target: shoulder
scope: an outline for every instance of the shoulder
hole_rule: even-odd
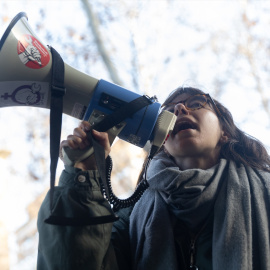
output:
[[[249,182],[253,185],[257,183],[261,188],[266,189],[270,191],[270,172],[269,172],[262,170],[252,168],[248,166],[245,166],[246,172],[247,172],[247,176],[249,180]]]

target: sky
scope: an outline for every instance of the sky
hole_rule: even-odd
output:
[[[104,40],[113,43],[115,52],[112,56],[112,61],[120,71],[123,84],[132,90],[132,81],[130,77],[130,67],[127,60],[132,58],[128,45],[131,30],[133,34],[134,41],[140,54],[138,61],[141,71],[139,75],[140,88],[149,90],[150,94],[156,94],[162,102],[168,93],[167,89],[173,90],[180,84],[188,83],[193,80],[187,69],[191,69],[194,73],[199,70],[196,83],[213,93],[212,74],[218,74],[221,80],[225,75],[223,65],[228,65],[228,60],[233,63],[233,59],[223,57],[216,61],[211,50],[198,48],[198,44],[207,44],[210,31],[217,31],[218,35],[216,40],[218,48],[229,52],[234,49],[232,40],[238,39],[244,43],[246,37],[242,28],[237,31],[227,31],[232,27],[237,28],[237,15],[240,9],[247,8],[247,14],[256,21],[260,19],[260,23],[254,30],[258,36],[264,36],[266,40],[270,40],[269,27],[269,15],[270,3],[266,1],[258,1],[251,7],[247,7],[247,1],[224,1],[212,0],[171,1],[176,7],[169,12],[163,12],[167,7],[166,1],[152,0],[146,1],[115,0],[111,1],[100,1],[96,8],[102,10],[102,3],[108,3],[119,6],[118,12],[112,15],[122,22],[120,26],[114,19],[109,25],[105,25],[110,31]],[[0,160],[1,179],[0,190],[6,190],[6,194],[0,193],[0,216],[12,233],[28,219],[25,209],[26,205],[44,189],[44,185],[48,185],[49,174],[47,170],[48,160],[37,168],[31,168],[32,157],[39,158],[41,150],[43,156],[49,157],[49,149],[40,143],[45,142],[38,137],[48,137],[48,130],[44,130],[49,110],[22,107],[1,108],[0,121],[2,128],[0,136],[0,141],[2,148],[12,152],[8,158]],[[0,14],[4,20],[0,22],[0,35],[1,37],[12,18],[21,11],[27,12],[29,23],[33,29],[37,31],[42,41],[46,44],[47,32],[62,41],[52,45],[61,53],[67,63],[99,79],[111,80],[102,63],[98,60],[93,67],[83,66],[81,57],[75,61],[72,53],[68,54],[62,45],[72,42],[81,48],[79,36],[73,36],[69,41],[64,33],[64,27],[77,28],[79,35],[87,31],[87,21],[79,0],[0,0]],[[226,93],[220,96],[221,101],[228,107],[243,130],[257,138],[270,148],[270,124],[266,114],[262,109],[258,93],[247,91],[254,83],[249,75],[249,71],[245,69],[246,62],[240,59],[233,67],[235,76],[239,76],[238,85],[233,80],[226,83]],[[16,248],[14,236],[11,234],[10,241],[11,251],[11,270],[24,269],[35,264],[34,256],[20,265],[16,264]],[[63,137],[70,133],[79,121],[64,115],[64,127]],[[188,26],[176,27],[174,18],[179,14],[179,21],[184,19],[202,30],[194,31]],[[30,167],[38,177],[44,177],[43,181],[31,184],[27,173],[25,169]],[[139,20],[126,20],[124,15],[127,7],[134,13],[139,6]],[[35,125],[34,139],[30,141],[25,128],[26,125]],[[41,18],[40,10],[41,6],[47,10],[46,18]],[[269,80],[266,73],[261,75],[265,77],[262,87],[266,87]],[[34,28],[40,19],[44,21],[40,29]],[[219,40],[228,33],[226,45]],[[58,169],[58,176],[64,166],[59,162]],[[187,52],[183,58],[174,56],[178,55],[182,52]],[[167,56],[167,64],[160,65]],[[118,38],[122,38],[123,43],[117,44]],[[264,56],[263,52],[257,51],[258,55],[262,54],[262,63]],[[0,72],[4,67],[0,62]],[[270,90],[266,94],[270,99]],[[238,70],[244,71],[243,76]],[[199,52],[194,55],[194,50]]]

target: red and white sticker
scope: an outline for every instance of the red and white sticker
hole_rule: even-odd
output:
[[[21,36],[19,42],[18,40],[17,50],[19,57],[23,64],[30,68],[35,69],[39,69],[44,67],[49,63],[50,59],[50,55],[46,48],[34,37],[32,35],[26,34]]]

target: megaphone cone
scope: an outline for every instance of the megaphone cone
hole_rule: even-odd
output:
[[[52,75],[52,55],[50,47],[44,45],[35,34],[29,25],[26,13],[22,12],[14,17],[0,41],[0,107],[15,106],[31,106],[45,108],[50,108],[51,100],[50,89],[50,83]],[[64,63],[64,81],[66,92],[63,98],[63,112],[66,114],[76,118],[94,122],[99,121],[107,115],[111,114],[121,106],[134,100],[141,96],[124,88],[106,81],[97,79],[79,71]],[[158,118],[160,107],[159,103],[153,100],[152,104],[138,111],[130,118],[125,119],[124,127],[118,130],[117,136],[122,139],[143,148],[147,141],[153,139],[153,131]],[[167,134],[162,137],[166,138]]]
[[[0,107],[15,106],[30,106],[46,108],[50,108],[50,84],[52,61],[52,57],[50,49],[41,42],[29,26],[26,13],[20,12],[11,22],[4,34],[0,42],[0,98]],[[63,112],[68,115],[81,119],[84,115],[85,111],[89,104],[94,90],[99,80],[79,71],[64,63],[65,67],[65,78],[66,94],[64,97]]]

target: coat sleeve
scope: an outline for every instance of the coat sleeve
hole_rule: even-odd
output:
[[[101,224],[88,226],[69,226],[51,225],[43,222],[50,214],[50,198],[49,191],[41,206],[38,216],[38,226],[39,240],[38,253],[37,270],[72,270],[76,269],[85,270],[95,270],[104,269],[118,270],[114,249],[111,242],[112,223]],[[60,178],[59,186],[55,187],[53,205],[53,209],[54,214],[67,217],[78,218],[83,218],[86,216],[102,216],[112,214],[111,207],[102,194],[97,179],[99,174],[95,171],[90,171],[84,172],[78,169],[71,167],[66,167]]]

